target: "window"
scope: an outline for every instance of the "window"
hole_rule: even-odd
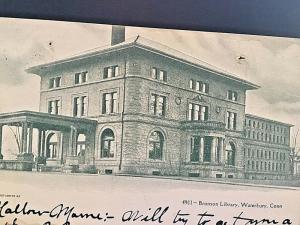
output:
[[[205,137],[204,138],[204,147],[203,158],[203,162],[211,162],[211,152],[213,137],[207,136]]]
[[[163,70],[153,67],[151,71],[151,77],[154,79],[164,81],[166,82],[167,80],[167,72]]]
[[[110,129],[108,128],[104,130],[101,135],[101,152],[100,157],[103,158],[113,158],[115,154],[115,137],[113,131]]]
[[[106,114],[117,113],[118,99],[117,92],[110,92],[112,93],[107,93],[103,94],[102,109],[102,114]]]
[[[265,159],[269,158],[268,157],[267,151],[265,151]]]
[[[56,88],[61,86],[61,77],[56,77],[54,78],[50,78],[49,83],[49,88],[51,89],[52,88]]]
[[[74,117],[78,117],[87,116],[87,96],[77,96],[73,98],[73,115]]]
[[[198,81],[191,79],[189,84],[190,88],[191,89],[205,93],[209,93],[209,84],[201,81]]]
[[[264,162],[264,169],[266,172],[267,168],[267,162]]]
[[[81,84],[87,82],[88,75],[87,77],[88,72],[86,71],[84,72],[76,73],[75,76],[75,84]]]
[[[198,136],[196,136],[191,138],[191,150],[190,161],[193,162],[199,162],[200,158],[200,157],[199,153],[200,155],[201,138]]]
[[[224,150],[226,150],[225,155],[226,153],[226,164],[229,165],[234,166],[235,164],[235,146],[232,142],[228,142],[230,143],[226,145],[226,149]]]
[[[238,95],[236,91],[228,90],[227,95],[228,99],[232,101],[237,101]]]
[[[164,141],[164,137],[161,132],[157,131],[153,131],[150,135],[149,140],[149,158],[151,159],[162,160],[163,156]]]
[[[199,120],[203,121],[207,121],[208,119],[208,106],[202,106],[197,104],[191,103],[189,103],[188,120],[195,121],[199,121]]]
[[[165,116],[166,112],[166,98],[167,97],[156,94],[151,94],[150,105],[150,110],[151,114],[159,116]]]
[[[232,130],[236,130],[237,120],[237,113],[227,111],[227,118],[226,123],[227,121],[226,126],[226,128]]]
[[[61,102],[60,100],[51,100],[49,101],[48,102],[48,113],[53,114],[60,114]]]
[[[114,77],[119,76],[119,66],[117,65],[113,65],[115,66],[105,67],[104,69],[104,73],[103,78],[105,79]]]

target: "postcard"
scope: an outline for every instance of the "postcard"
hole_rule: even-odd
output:
[[[300,39],[275,37],[138,27],[38,20],[0,18],[0,225],[83,225],[112,224],[245,225],[300,225],[300,153],[299,149],[300,105],[299,79]]]

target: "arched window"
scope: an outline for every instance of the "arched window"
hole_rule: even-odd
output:
[[[226,164],[229,165],[233,165],[231,166],[235,165],[235,149],[236,151],[234,143],[230,142],[226,145]]]
[[[58,141],[57,134],[53,133],[50,133],[47,138],[46,147],[46,158],[50,158],[53,159],[57,157],[57,149]]]
[[[113,158],[115,154],[115,137],[113,131],[110,129],[108,128],[104,130],[101,135],[101,152],[100,157],[103,158]]]
[[[150,134],[149,141],[149,158],[151,159],[155,159],[162,160],[163,156],[164,141],[164,137],[160,131],[154,131]]]

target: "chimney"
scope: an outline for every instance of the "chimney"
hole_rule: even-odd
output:
[[[125,26],[123,26],[113,25],[112,27],[111,40],[111,44],[112,46],[123,42],[125,41]]]

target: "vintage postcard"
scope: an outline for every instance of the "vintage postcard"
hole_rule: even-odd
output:
[[[300,39],[202,32],[66,22],[0,18],[0,224],[7,225],[129,224],[228,225],[300,225],[300,91]]]

